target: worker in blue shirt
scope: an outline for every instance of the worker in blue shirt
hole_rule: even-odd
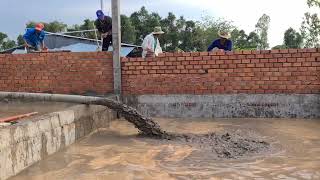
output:
[[[42,23],[37,23],[39,24],[36,24],[35,28],[31,28],[27,30],[23,37],[23,38],[25,42],[25,46],[30,52],[30,49],[33,49],[37,51],[46,51],[47,49],[44,43],[45,33],[43,30],[44,26]]]
[[[209,52],[215,49],[221,49],[227,51],[231,51],[232,49],[232,41],[228,39],[232,38],[231,37],[231,35],[227,32],[219,32],[218,34],[220,38],[215,40],[215,42],[214,40],[210,46],[209,46],[207,51]]]

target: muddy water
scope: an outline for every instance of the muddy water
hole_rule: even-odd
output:
[[[197,148],[172,142],[137,137],[137,131],[132,125],[125,121],[118,121],[111,124],[110,130],[96,133],[71,146],[67,149],[52,156],[47,159],[36,164],[16,176],[11,180],[24,180],[28,179],[39,180],[77,179],[82,180],[113,179],[233,179],[320,179],[320,120],[252,119],[195,119],[191,120],[181,119],[157,119],[162,128],[173,132],[202,134],[214,131],[217,132],[241,130],[258,134],[273,144],[274,152],[235,160],[218,159],[207,152]]]
[[[39,114],[37,115],[40,115],[57,111],[63,110],[67,108],[68,107],[72,106],[72,104],[66,103],[45,102],[16,102],[12,101],[14,102],[0,102],[0,118],[5,117],[17,115],[34,112],[38,112]]]

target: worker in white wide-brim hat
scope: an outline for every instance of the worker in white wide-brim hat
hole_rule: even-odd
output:
[[[221,49],[227,51],[231,51],[232,49],[232,41],[230,40],[231,36],[229,32],[224,31],[220,31],[219,30],[218,35],[220,38],[213,41],[210,46],[209,46],[207,51],[209,52],[213,50]]]
[[[159,27],[155,27],[153,32],[146,36],[143,41],[142,45],[143,51],[142,56],[143,58],[150,57],[154,57],[159,55],[159,53],[162,53],[162,49],[160,45],[159,38],[160,35],[164,34],[164,33],[161,28],[161,27],[157,26]]]

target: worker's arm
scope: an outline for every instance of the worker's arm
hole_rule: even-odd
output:
[[[214,47],[215,49],[216,45],[216,41],[213,41],[210,45],[207,50],[209,52],[213,50]]]
[[[232,51],[233,44],[231,40],[229,40],[229,42],[227,46],[227,49],[228,51]]]
[[[24,46],[27,47],[31,47],[31,44],[30,46],[24,38]]]
[[[45,35],[44,31],[41,31],[40,37],[39,37],[41,45],[41,49],[44,50],[48,49],[47,48],[45,45],[44,41]]]
[[[32,46],[28,44],[27,40],[30,35],[30,30],[27,30],[25,34],[23,36],[24,43],[25,47],[30,47]]]

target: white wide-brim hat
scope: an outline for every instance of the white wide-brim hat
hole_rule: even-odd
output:
[[[231,36],[229,32],[219,31],[218,34],[218,36],[222,38],[229,39],[231,38]]]
[[[155,27],[153,32],[151,33],[154,34],[164,34],[164,33],[161,28],[162,27],[158,26],[156,27]]]

